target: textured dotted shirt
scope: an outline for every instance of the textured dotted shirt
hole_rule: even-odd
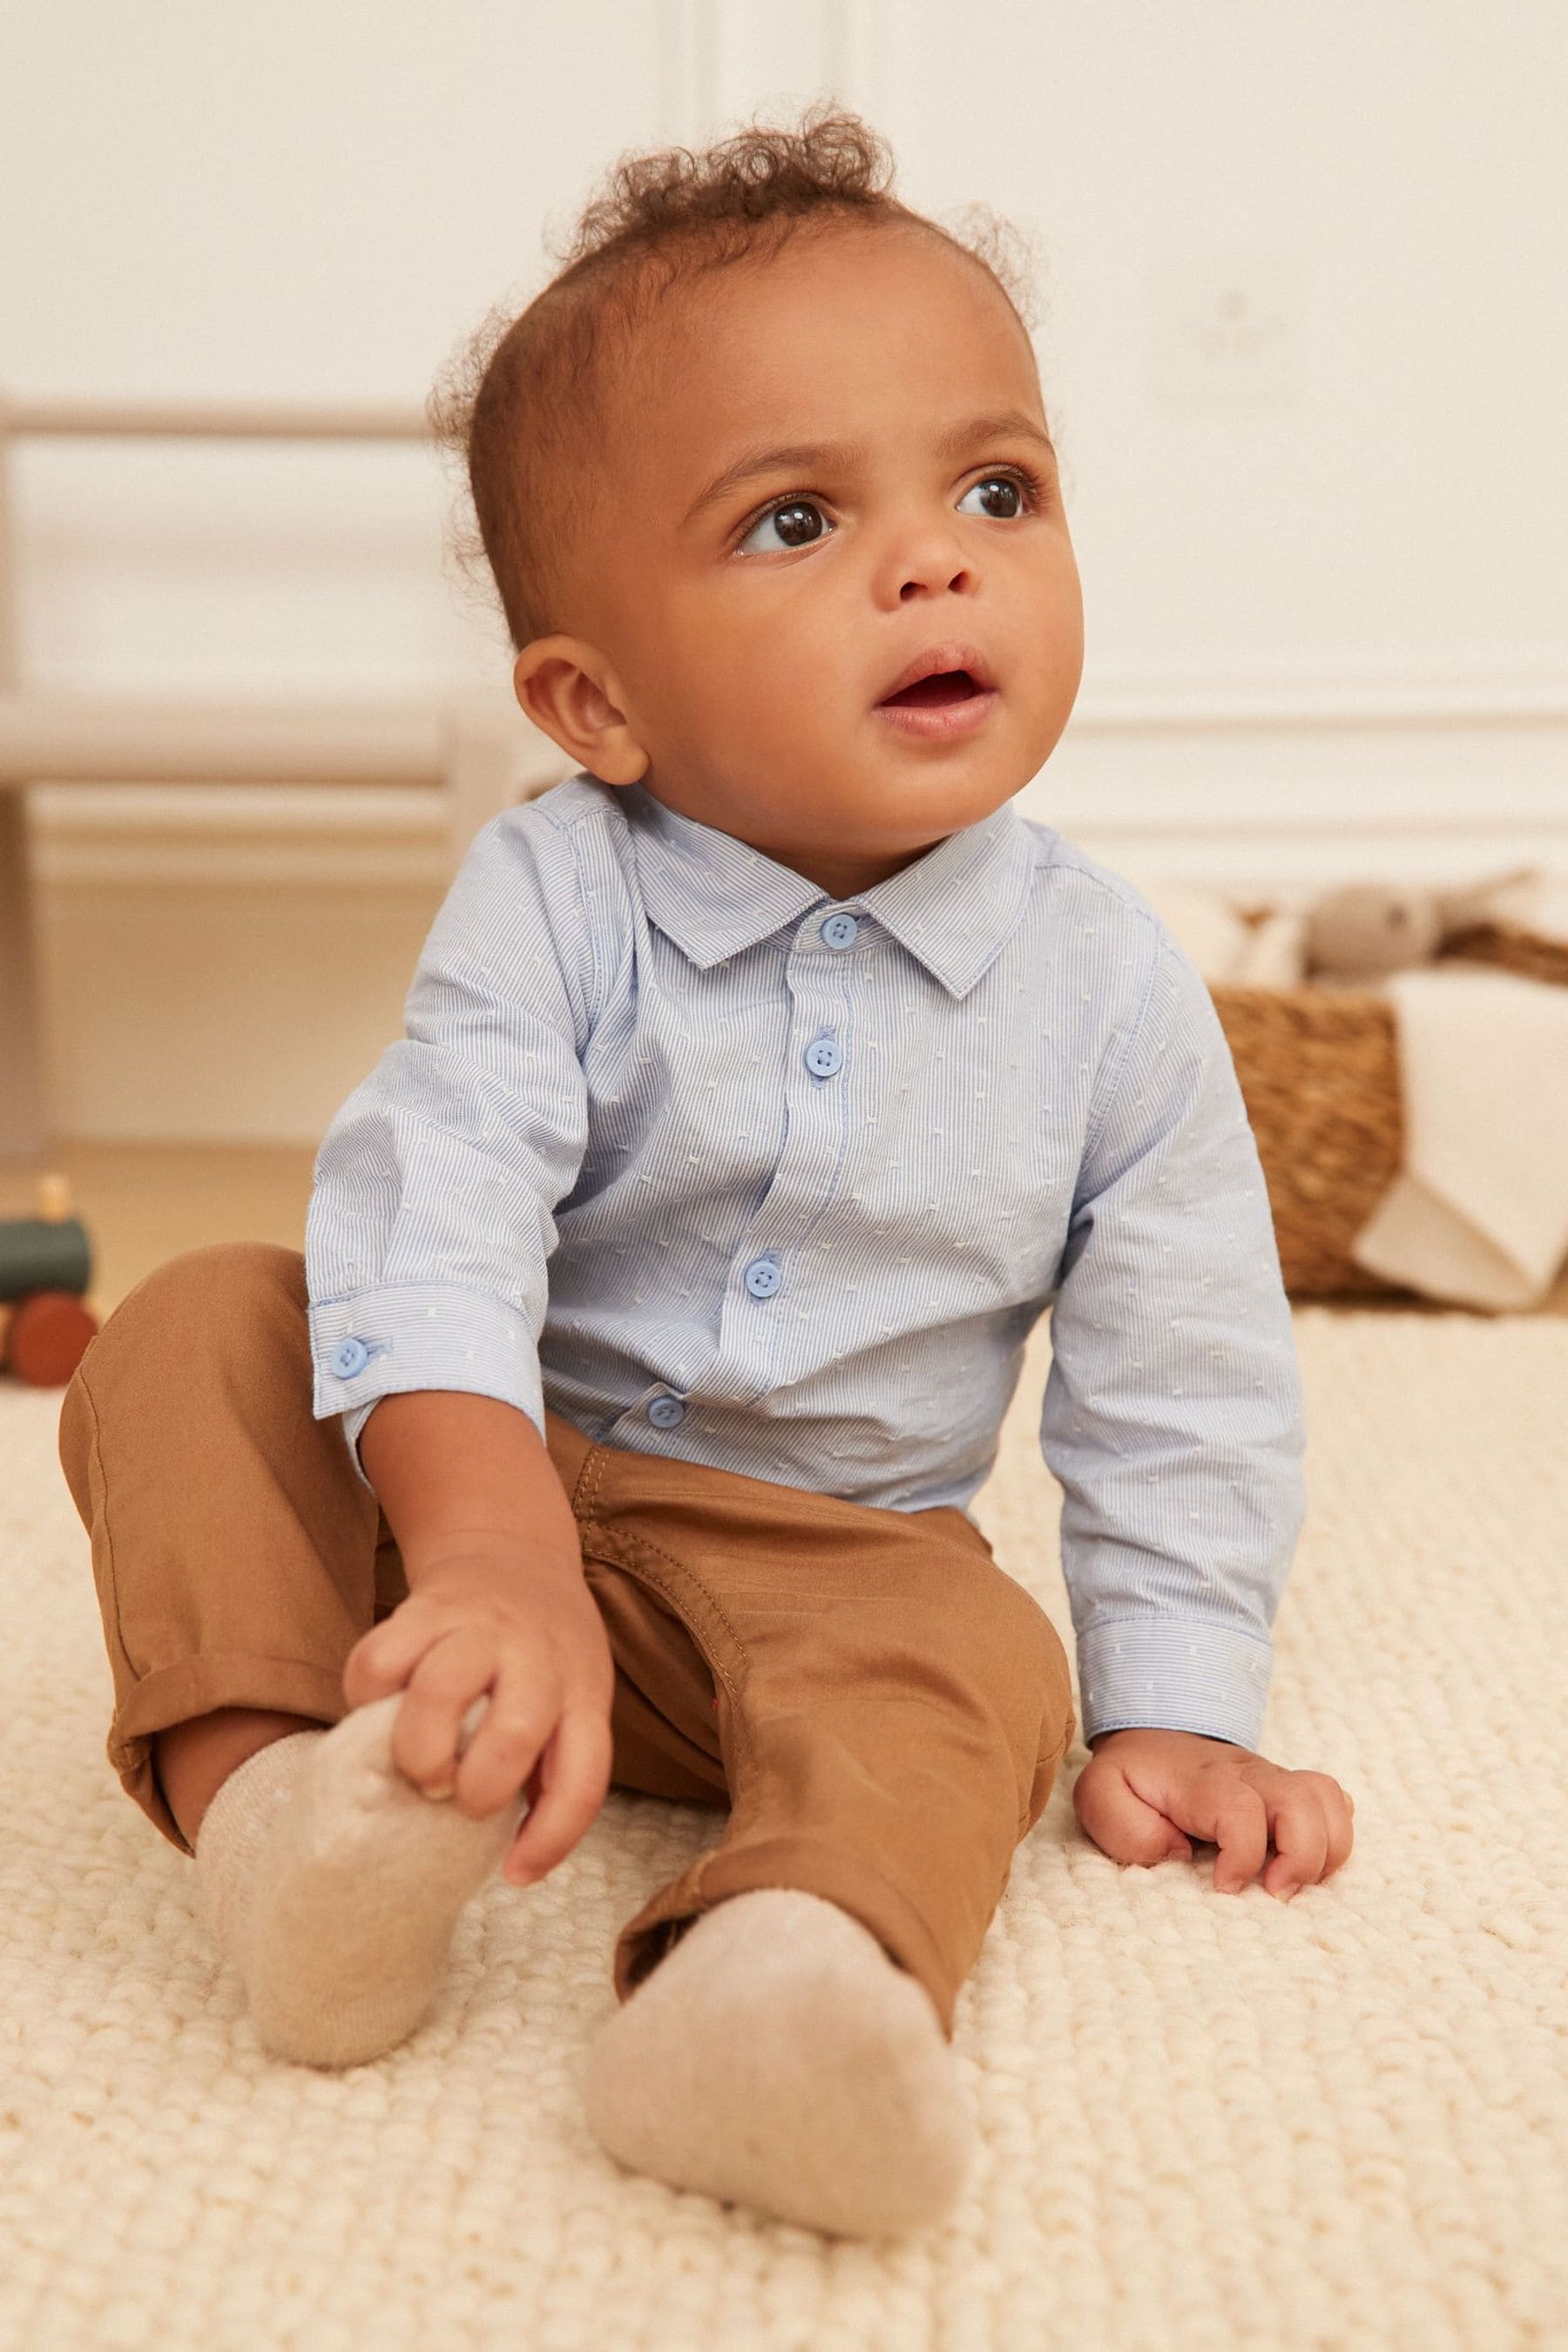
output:
[[[399,1038],[336,1112],[318,1152],[305,1236],[316,1419],[340,1414],[356,1475],[360,1431],[376,1400],[396,1391],[465,1390],[508,1401],[542,1426],[545,1402],[593,1440],[900,1510],[968,1503],[989,1472],[1030,1328],[1050,1309],[1052,1353],[1040,1431],[1045,1459],[1065,1492],[1060,1528],[1087,1738],[1124,1725],[1167,1726],[1257,1746],[1272,1665],[1271,1624],[1304,1515],[1300,1374],[1265,1183],[1226,1037],[1203,979],[1141,894],[1051,828],[1005,808],[842,903],[787,866],[653,800],[580,776],[489,822],[474,838],[420,951]]]

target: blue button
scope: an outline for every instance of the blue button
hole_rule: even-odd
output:
[[[837,1073],[842,1066],[843,1056],[842,1050],[837,1040],[830,1036],[821,1036],[805,1048],[804,1058],[807,1067],[816,1077],[825,1078]]]
[[[331,1359],[331,1369],[340,1378],[353,1378],[360,1372],[369,1360],[369,1350],[364,1342],[357,1338],[350,1338],[339,1344]]]
[[[821,926],[821,936],[827,945],[836,950],[842,950],[851,945],[857,938],[859,927],[857,918],[846,912],[837,912],[826,919]]]
[[[647,1408],[647,1420],[658,1428],[674,1428],[685,1419],[687,1405],[677,1396],[665,1392],[651,1400]]]
[[[754,1298],[763,1299],[772,1297],[781,1286],[782,1276],[777,1264],[768,1258],[759,1257],[749,1264],[743,1273],[744,1286]]]

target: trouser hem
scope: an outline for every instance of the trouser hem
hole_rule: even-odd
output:
[[[702,1856],[655,1896],[621,1930],[615,1951],[614,1978],[617,1997],[624,2002],[671,1948],[683,1927],[730,1896],[769,1887],[793,1887],[827,1899],[859,1920],[881,1942],[892,1958],[922,1984],[935,2005],[945,2038],[952,2040],[961,1974],[955,1976],[923,1918],[900,1889],[867,1865],[864,1857],[803,1835],[763,1839],[729,1853],[722,1846]]]
[[[340,1674],[304,1661],[236,1654],[205,1652],[142,1676],[114,1714],[105,1748],[122,1786],[163,1835],[184,1853],[193,1853],[160,1787],[153,1763],[153,1742],[155,1733],[222,1707],[242,1706],[302,1715],[333,1725],[348,1712]]]

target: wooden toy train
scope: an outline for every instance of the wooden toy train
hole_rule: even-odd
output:
[[[69,1213],[68,1181],[63,1175],[44,1175],[38,1182],[38,1216],[26,1219],[0,1219],[0,1370],[33,1386],[59,1387],[69,1381],[100,1326],[85,1299],[91,1275],[91,1245],[85,1226]]]

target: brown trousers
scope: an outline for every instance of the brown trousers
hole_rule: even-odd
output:
[[[579,1524],[587,1581],[605,1624],[616,1663],[613,1782],[627,1790],[730,1809],[719,1843],[649,1899],[618,1936],[613,1982],[624,2000],[693,1916],[742,1890],[789,1885],[822,1895],[856,1916],[930,1991],[951,2038],[955,2000],[1008,1880],[1014,1846],[1038,1821],[1075,1726],[1067,1657],[1052,1623],[958,1509],[893,1512],[691,1464],[599,1447],[552,1414],[547,1443]],[[59,1459],[90,1545],[115,1696],[106,1752],[123,1786],[169,1840],[189,1852],[153,1769],[153,1733],[226,1706],[283,1710],[333,1724],[348,1712],[340,1679],[349,1649],[407,1595],[401,1558],[377,1499],[354,1476],[338,1418],[314,1420],[303,1256],[269,1244],[199,1248],[164,1263],[124,1297],[90,1344],[61,1404]]]

